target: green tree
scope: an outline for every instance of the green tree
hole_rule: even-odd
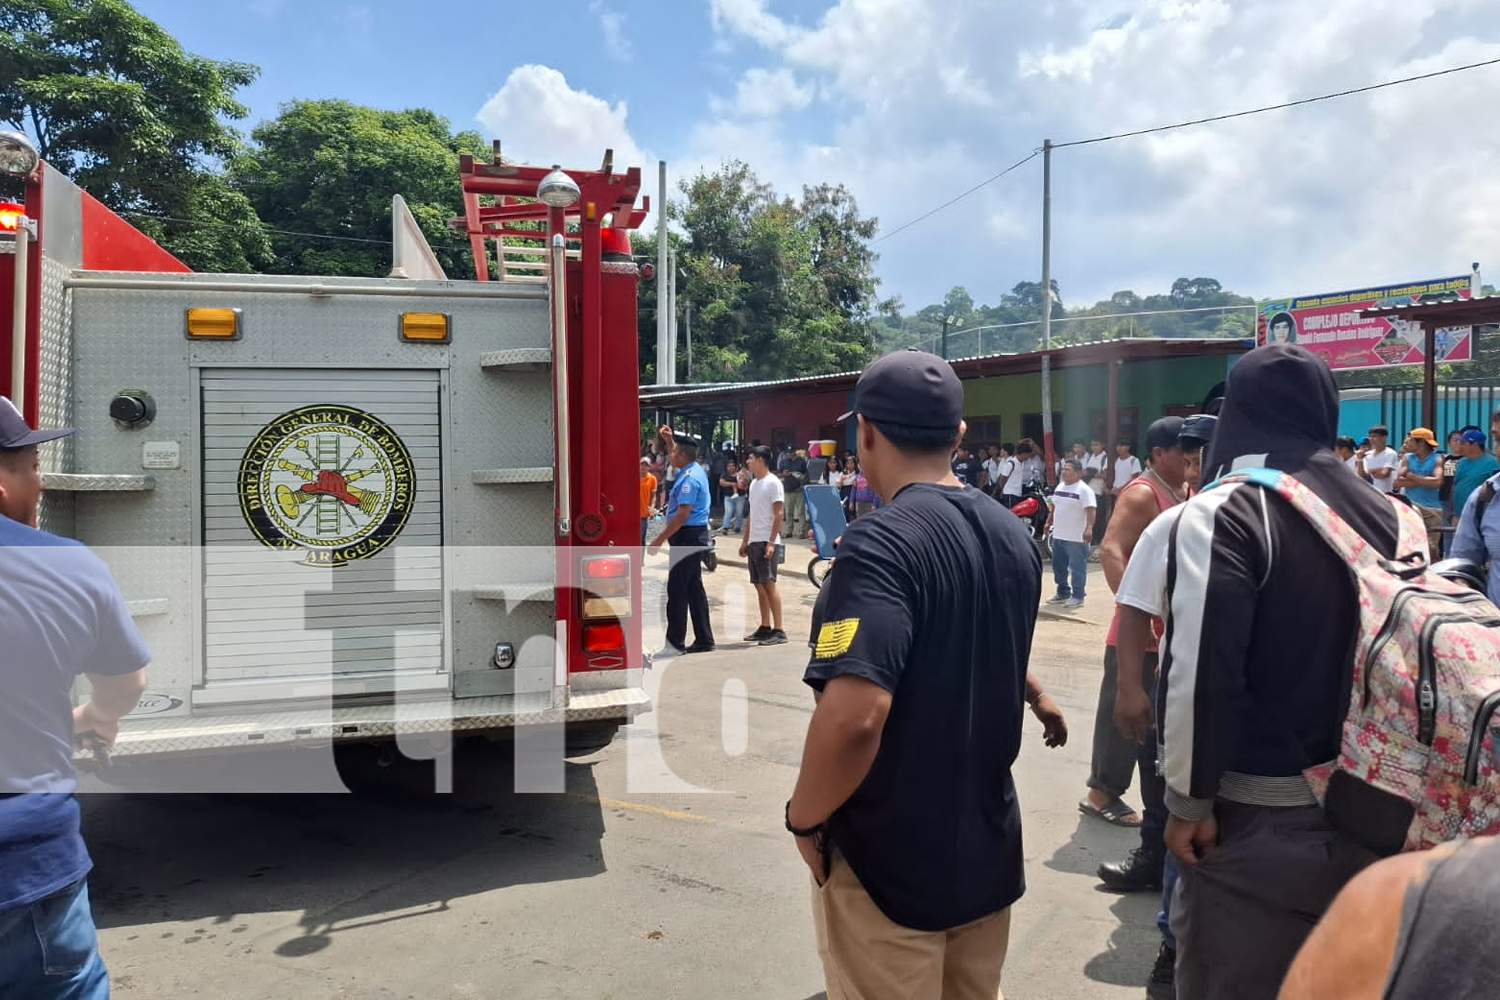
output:
[[[897,304],[876,302],[875,256],[868,245],[876,229],[875,220],[861,218],[854,197],[841,186],[804,187],[800,201],[779,196],[743,162],[733,162],[680,183],[681,196],[669,207],[669,218],[681,229],[671,237],[677,251],[679,329],[688,309],[692,309],[693,379],[723,381],[823,373],[857,368],[870,356],[877,313],[897,310]],[[641,371],[654,375],[657,295],[667,276],[659,275],[655,283],[643,286],[640,313]]]
[[[237,90],[255,80],[259,70],[249,64],[214,61],[189,54],[163,29],[122,0],[6,0],[0,7],[0,122],[31,135],[45,158],[109,207],[128,216],[194,268],[210,270],[249,269],[269,262],[269,249],[245,200],[216,179],[210,168],[235,153],[240,138],[229,123],[245,118],[247,111],[235,98]]]
[[[462,201],[457,159],[462,152],[482,156],[488,151],[477,131],[452,132],[448,120],[428,110],[382,111],[337,100],[297,101],[284,105],[278,117],[255,128],[252,146],[231,161],[229,182],[249,199],[261,219],[274,229],[336,238],[272,235],[278,258],[271,270],[280,273],[383,276],[390,271],[391,198],[401,193],[447,273],[456,279],[473,275],[472,254],[448,229],[448,221],[457,214]]]

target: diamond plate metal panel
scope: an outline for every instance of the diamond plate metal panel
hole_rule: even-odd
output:
[[[477,485],[532,484],[551,483],[554,479],[554,468],[549,467],[474,470],[472,474],[472,482]]]
[[[510,350],[486,352],[479,357],[479,365],[486,369],[534,369],[549,367],[552,361],[552,351],[548,348],[523,348]]]
[[[145,492],[154,490],[156,486],[155,478],[150,475],[120,474],[94,474],[48,473],[45,479],[46,490],[77,493],[86,492]]]
[[[65,290],[64,279],[70,269],[45,251],[41,257],[41,313],[38,398],[40,426],[46,428],[73,426],[71,382],[72,352],[71,297]],[[76,531],[73,498],[62,494],[44,497],[40,512],[39,527],[55,534],[71,536]],[[69,472],[73,468],[74,448],[72,437],[45,444],[40,450],[41,467],[49,482],[55,474]]]
[[[640,687],[625,690],[590,692],[572,697],[566,707],[551,706],[544,695],[517,700],[507,697],[472,698],[456,701],[444,698],[386,706],[328,707],[195,717],[129,719],[112,753],[115,758],[211,751],[254,746],[326,743],[334,739],[367,740],[403,735],[451,731],[472,733],[512,728],[519,721],[533,723],[629,720],[649,706],[649,698]],[[87,762],[88,754],[78,753],[76,759]]]

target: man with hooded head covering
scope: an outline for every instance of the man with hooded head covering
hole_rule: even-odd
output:
[[[1236,484],[1207,490],[1184,505],[1168,551],[1170,596],[1156,707],[1169,812],[1166,842],[1182,869],[1170,925],[1178,943],[1176,981],[1182,997],[1274,998],[1297,950],[1344,884],[1375,858],[1348,833],[1332,825],[1301,774],[1305,768],[1336,758],[1349,697],[1359,606],[1350,570],[1299,513],[1254,485]],[[1356,479],[1329,449],[1337,434],[1338,394],[1325,362],[1296,345],[1272,345],[1252,351],[1236,363],[1202,476],[1206,484],[1235,469],[1271,468],[1296,478],[1389,558],[1395,554],[1399,525],[1391,500]]]

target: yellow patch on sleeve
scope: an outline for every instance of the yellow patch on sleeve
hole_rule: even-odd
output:
[[[823,624],[820,629],[814,655],[818,659],[832,659],[846,654],[851,647],[860,624],[860,619],[854,618]]]

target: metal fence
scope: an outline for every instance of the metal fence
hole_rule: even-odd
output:
[[[1431,428],[1444,448],[1448,434],[1463,427],[1471,425],[1482,428],[1488,435],[1491,415],[1500,407],[1500,385],[1487,382],[1453,383],[1437,387],[1436,427]],[[1398,442],[1412,429],[1423,425],[1423,392],[1421,386],[1384,387],[1381,398],[1383,421],[1391,430],[1393,442]]]

